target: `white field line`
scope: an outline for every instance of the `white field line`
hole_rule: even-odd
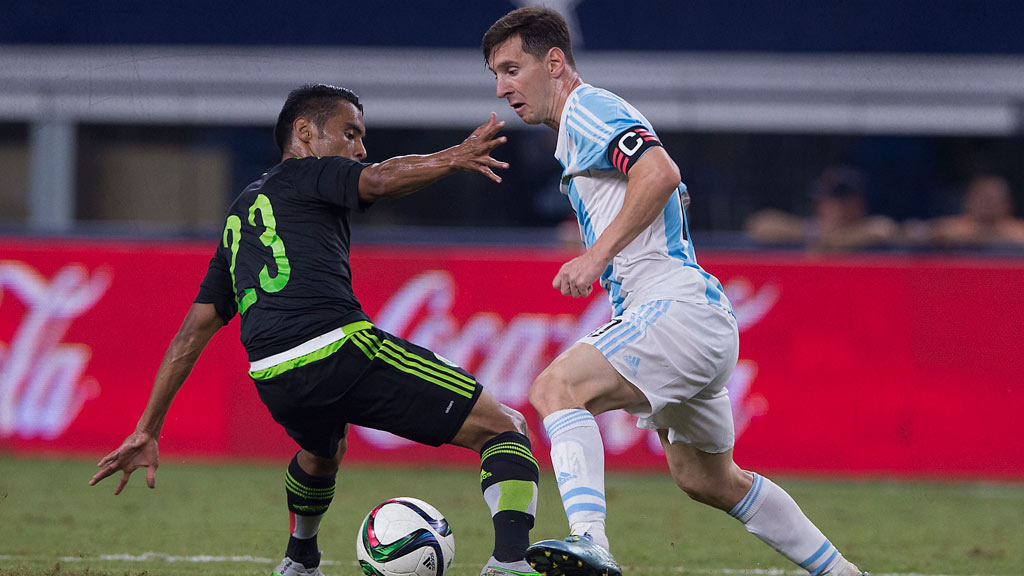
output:
[[[122,554],[106,554],[93,557],[70,556],[57,558],[62,562],[116,561],[127,562],[212,563],[235,563],[276,564],[279,559],[257,557],[245,555],[239,556],[218,556],[204,555],[178,556],[152,552],[148,552],[140,555]],[[689,569],[682,567],[624,566],[624,568],[642,569],[649,571],[656,569],[666,574],[696,574],[712,576],[806,576],[808,572],[800,570],[768,569],[733,569],[729,568],[711,569]],[[872,576],[993,576],[983,574],[959,575],[928,573],[886,573],[872,572]],[[356,567],[357,562],[344,562],[325,560],[320,563],[326,566],[352,565]],[[28,556],[0,555],[0,561],[28,558]],[[462,566],[461,562],[454,566]]]

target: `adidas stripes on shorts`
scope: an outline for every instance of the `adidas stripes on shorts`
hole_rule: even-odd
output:
[[[386,431],[422,444],[437,446],[450,442],[460,429],[482,391],[474,376],[427,349],[372,326],[351,334],[335,352],[317,361],[290,369],[269,379],[254,380],[261,399],[273,417],[302,448],[324,458],[332,458],[348,424]]]
[[[710,304],[663,300],[657,300],[633,307],[578,341],[595,346],[620,374],[640,389],[650,402],[650,409],[630,410],[638,418],[637,427],[647,429],[667,429],[670,442],[688,444],[708,453],[722,453],[732,448],[735,438],[731,407],[726,386],[738,358],[738,330],[735,317],[724,308]]]

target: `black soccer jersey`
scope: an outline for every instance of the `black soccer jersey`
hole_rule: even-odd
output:
[[[241,340],[251,361],[266,358],[351,322],[368,319],[353,292],[349,259],[350,241],[349,211],[366,208],[358,199],[358,183],[363,164],[340,157],[310,158],[289,159],[272,168],[259,180],[249,185],[230,207],[220,242],[194,302],[213,304],[226,324],[237,312],[241,317]]]

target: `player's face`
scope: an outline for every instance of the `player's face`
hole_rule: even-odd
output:
[[[353,160],[362,161],[367,155],[363,140],[365,133],[365,127],[361,113],[355,105],[347,101],[342,101],[339,105],[337,114],[329,119],[324,125],[323,130],[316,133],[314,138],[310,143],[310,147],[316,156],[320,157],[329,156],[338,156],[348,158]]]
[[[553,117],[552,80],[543,61],[523,51],[521,37],[515,36],[493,48],[488,65],[496,78],[496,97],[506,100],[520,118],[528,124],[538,124],[559,119]]]

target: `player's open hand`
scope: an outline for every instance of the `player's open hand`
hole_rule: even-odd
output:
[[[149,488],[155,488],[155,475],[159,462],[158,448],[156,439],[144,432],[135,432],[123,441],[120,447],[107,455],[98,462],[98,466],[102,469],[94,475],[89,484],[94,485],[118,471],[122,471],[122,476],[114,492],[115,496],[120,493],[127,483],[132,472],[141,467],[147,467],[146,481]]]
[[[490,156],[493,150],[508,140],[505,136],[498,136],[499,131],[504,128],[506,122],[497,120],[496,114],[492,112],[488,121],[474,130],[462,143],[450,149],[455,157],[454,164],[462,171],[479,172],[495,182],[501,182],[501,177],[493,172],[494,168],[508,169],[508,163],[499,161]]]

